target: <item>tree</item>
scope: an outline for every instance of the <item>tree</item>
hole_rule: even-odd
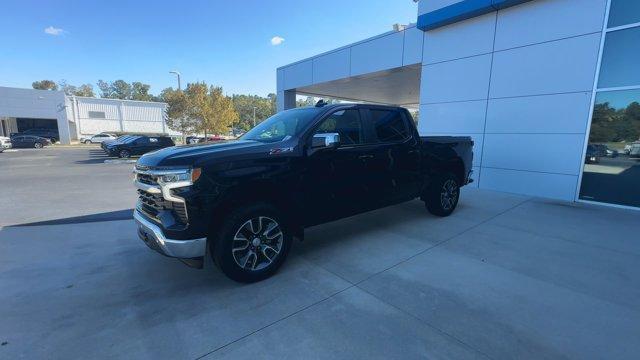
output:
[[[54,81],[50,80],[43,80],[39,81],[36,81],[32,83],[32,85],[33,89],[44,90],[50,90],[54,91],[58,90],[58,86]]]
[[[167,88],[162,91],[160,98],[168,104],[166,115],[166,123],[169,128],[175,131],[177,131],[183,134],[191,134],[197,132],[199,127],[196,120],[187,116],[189,103],[186,94],[180,90],[175,90],[172,88]]]
[[[204,82],[187,84],[185,95],[187,99],[187,108],[185,112],[186,116],[194,121],[197,125],[197,130],[206,134],[225,134],[238,119],[238,115],[234,108],[232,100],[223,94],[221,87],[209,86]]]
[[[79,87],[74,86],[67,83],[66,80],[61,80],[57,85],[66,95],[71,96],[96,97],[93,91],[93,86],[90,84],[84,84]]]
[[[99,79],[98,83],[98,87],[100,90],[102,98],[106,98],[128,100],[150,101],[157,100],[157,98],[150,94],[150,85],[140,82],[129,83],[123,80],[118,80],[111,82],[107,82]]]
[[[94,94],[93,86],[90,84],[84,84],[79,86],[76,90],[74,94],[76,96],[91,97],[95,97],[95,92]]]
[[[151,101],[152,99],[152,95],[148,93],[150,89],[150,85],[139,82],[133,82],[131,85],[131,100],[147,101]]]
[[[238,122],[234,126],[234,127],[244,131],[251,129],[254,125],[254,107],[255,109],[255,124],[259,123],[265,119],[271,116],[275,113],[275,105],[269,97],[265,98],[257,95],[242,95],[234,94],[232,97],[233,105],[239,117]],[[275,97],[275,94],[269,94],[272,95]]]

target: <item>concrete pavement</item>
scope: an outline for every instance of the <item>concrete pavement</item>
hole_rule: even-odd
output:
[[[136,197],[127,177],[131,165],[90,164],[72,170],[76,175],[56,185],[56,192],[71,191],[74,195],[65,203],[57,205],[59,194],[38,190],[41,204],[51,202],[51,208],[25,208],[29,218],[61,224],[0,227],[0,358],[229,358],[328,358],[556,359],[635,359],[640,352],[640,212],[538,199],[465,188],[458,210],[447,219],[430,216],[418,200],[309,229],[304,243],[295,243],[287,262],[276,276],[257,284],[243,285],[227,280],[209,261],[205,270],[196,270],[149,250],[136,236],[132,220],[106,221]],[[79,184],[110,194],[110,201],[79,202],[72,191]],[[87,149],[55,154],[58,162],[91,160],[92,154]],[[16,161],[12,166],[26,175],[46,168],[46,160],[35,159],[36,169]],[[15,185],[14,198],[17,202],[29,195],[28,183]],[[20,217],[3,211],[5,225],[20,223]],[[0,174],[3,180],[16,174]],[[46,180],[37,176],[36,185]]]
[[[242,285],[229,281],[215,269],[195,270],[148,250],[136,237],[132,221],[115,221],[47,226],[7,227],[0,230],[0,331],[0,357],[60,358],[79,357],[179,358],[351,358],[358,357],[381,358],[634,358],[640,351],[640,305],[640,245],[636,239],[640,226],[637,212],[552,202],[496,193],[466,190],[458,213],[444,219],[429,216],[418,201],[309,229],[306,242],[296,243],[289,260],[276,276],[258,284]]]

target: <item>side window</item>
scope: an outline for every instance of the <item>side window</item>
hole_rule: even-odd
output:
[[[149,142],[153,144],[154,143],[158,143],[158,139],[156,138],[149,138]]]
[[[382,110],[372,110],[370,112],[372,117],[373,125],[377,137],[380,142],[394,142],[401,141],[407,138],[409,134],[407,127],[401,112],[400,111]]]
[[[340,136],[340,145],[351,145],[363,143],[363,131],[358,109],[351,109],[349,110],[341,110],[333,113],[321,123],[319,127],[316,129],[315,134],[328,133],[338,133]]]
[[[135,144],[138,145],[144,145],[149,143],[149,139],[145,137],[142,137],[135,140]]]

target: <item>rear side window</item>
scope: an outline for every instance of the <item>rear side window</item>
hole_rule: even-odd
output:
[[[397,110],[374,110],[370,110],[372,118],[375,133],[380,142],[393,142],[402,141],[408,138],[409,133],[405,122],[401,112]]]

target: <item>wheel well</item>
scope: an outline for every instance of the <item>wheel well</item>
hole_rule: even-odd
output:
[[[265,182],[247,184],[244,186],[238,186],[226,190],[227,193],[221,201],[216,203],[210,214],[212,221],[210,224],[211,228],[217,227],[224,218],[224,214],[228,214],[235,209],[249,204],[262,203],[266,203],[276,208],[281,214],[296,233],[299,226],[299,220],[295,215],[294,206],[290,194],[271,183]]]
[[[460,184],[461,187],[464,182],[465,178],[465,167],[463,161],[459,158],[457,158],[445,164],[445,170],[450,172],[454,174],[458,180]]]

